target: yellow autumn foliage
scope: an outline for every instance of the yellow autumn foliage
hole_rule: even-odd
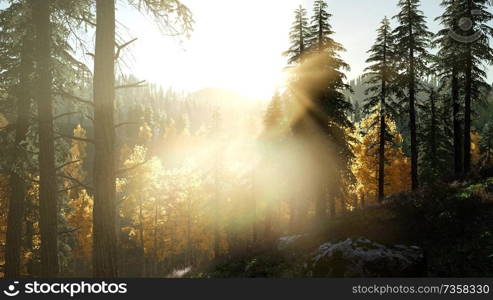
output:
[[[68,203],[70,210],[66,217],[69,225],[75,229],[74,235],[77,245],[73,250],[74,258],[82,263],[91,264],[92,246],[92,217],[93,199],[83,187],[75,187],[76,183],[67,179],[64,183],[65,188],[68,189],[67,193],[70,200]],[[86,174],[83,169],[83,163],[87,155],[86,148],[86,143],[82,141],[73,140],[66,160],[67,164],[64,168],[65,174],[81,182],[85,182]],[[73,131],[74,137],[86,138],[86,130],[79,125]]]
[[[369,203],[376,202],[378,186],[378,154],[379,126],[377,125],[370,129],[368,129],[377,119],[379,115],[373,114],[364,119],[357,125],[356,132],[365,132],[364,136],[356,135],[356,141],[353,145],[354,149],[355,159],[352,169],[357,181],[356,186],[356,196],[360,203],[364,202]],[[411,185],[410,170],[411,170],[410,159],[404,154],[399,146],[402,142],[402,136],[398,133],[395,122],[390,119],[386,119],[388,132],[394,136],[393,144],[387,143],[385,149],[385,157],[386,161],[385,168],[385,184],[384,189],[385,195],[389,195],[410,189]]]

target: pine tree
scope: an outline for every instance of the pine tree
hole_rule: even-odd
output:
[[[418,105],[420,115],[421,125],[419,134],[420,148],[420,181],[427,183],[432,183],[443,178],[447,175],[447,169],[450,163],[451,153],[451,144],[447,134],[447,124],[443,122],[444,114],[447,110],[443,108],[445,103],[442,90],[448,86],[444,85],[440,86],[437,80],[433,79],[425,83],[424,90],[429,98]]]
[[[391,97],[391,85],[395,78],[395,73],[393,45],[389,20],[385,17],[382,22],[381,26],[378,30],[378,35],[374,46],[369,50],[370,56],[366,62],[373,64],[365,69],[365,79],[369,87],[366,91],[366,94],[371,96],[365,101],[364,110],[368,116],[377,113],[379,118],[379,159],[378,163],[379,167],[378,178],[378,198],[380,202],[384,199],[385,173],[385,144],[393,140],[387,129],[386,119],[395,114]],[[378,124],[370,124],[375,127]]]
[[[55,94],[57,89],[61,87],[68,89],[74,86],[77,81],[73,75],[84,69],[83,65],[72,56],[68,40],[70,32],[67,28],[77,22],[72,18],[86,9],[88,1],[70,1],[46,1],[42,4],[34,1],[11,1],[10,6],[1,12],[2,35],[0,45],[2,56],[2,67],[6,67],[1,79],[2,87],[11,86],[6,89],[8,99],[15,99],[14,101],[2,101],[2,110],[12,112],[16,117],[15,123],[16,139],[12,146],[15,156],[11,161],[15,172],[10,178],[13,186],[9,218],[7,250],[8,254],[7,261],[8,274],[18,274],[20,265],[15,260],[20,254],[20,242],[23,219],[29,220],[26,225],[28,234],[23,243],[31,250],[29,238],[32,234],[32,223],[38,220],[36,214],[32,214],[34,205],[39,199],[38,194],[29,192],[25,182],[36,176],[27,170],[36,170],[36,165],[51,166],[47,169],[41,168],[42,178],[42,208],[49,204],[50,209],[43,209],[42,217],[43,231],[44,242],[41,247],[44,257],[49,256],[49,260],[55,261],[57,237],[56,229],[51,232],[46,230],[46,223],[53,223],[54,215],[61,217],[56,208],[57,195],[53,191],[57,188],[53,172],[54,166],[51,161],[55,162],[61,151],[54,150],[63,147],[63,141],[53,141],[54,132],[48,132],[48,127],[55,128],[54,120],[74,113],[62,113],[55,117],[53,111],[65,109],[63,105],[57,106]],[[32,111],[32,100],[38,100],[38,127],[30,121],[37,110]],[[25,150],[26,147],[33,151],[43,148],[39,157]],[[43,268],[43,271],[49,272],[59,268],[53,265],[49,268]],[[35,142],[37,130],[39,131],[39,145]],[[54,229],[54,225],[49,225],[50,230]],[[12,107],[7,106],[12,102]],[[24,211],[20,208],[24,205]]]
[[[7,156],[9,161],[6,169],[10,169],[9,174],[10,193],[8,209],[5,254],[5,277],[11,277],[16,278],[20,277],[21,265],[22,225],[26,203],[27,185],[27,172],[25,167],[27,159],[27,154],[20,145],[26,140],[31,120],[32,89],[33,59],[33,32],[31,12],[28,6],[24,4],[14,4],[0,12],[0,29],[3,33],[1,37],[1,46],[2,51],[1,64],[5,70],[1,76],[2,90],[12,93],[4,102],[9,102],[8,98],[15,99],[13,102],[15,119],[13,128],[15,137],[13,138],[12,145]],[[10,111],[11,107],[2,107],[2,112]],[[8,126],[1,129],[7,130]]]
[[[115,13],[115,0],[96,0],[96,37],[94,61],[94,76],[93,81],[95,149],[94,171],[94,207],[93,220],[94,224],[93,231],[93,273],[95,277],[103,277],[112,278],[118,276],[117,265],[116,203],[116,171],[114,157],[116,156],[115,145],[114,105],[115,99],[115,60],[125,44],[118,46],[115,52],[115,28],[116,24]],[[190,12],[186,6],[175,0],[159,1],[146,0],[138,1],[128,0],[137,9],[146,12],[155,18],[157,23],[162,25],[166,29],[175,28],[168,26],[172,23],[169,19],[170,15],[175,15],[182,30],[173,34],[188,34],[191,30],[192,21]]]
[[[465,175],[471,171],[471,136],[472,114],[472,105],[473,101],[478,101],[485,90],[489,91],[490,87],[486,82],[486,73],[483,63],[493,63],[493,50],[490,46],[490,40],[493,36],[493,29],[488,24],[493,18],[493,14],[488,11],[488,7],[491,3],[487,0],[467,0],[459,2],[459,7],[463,13],[461,17],[462,22],[460,26],[463,32],[458,35],[451,36],[464,44],[465,50],[463,53],[463,61],[465,81],[464,92],[464,165],[463,170]]]
[[[352,124],[348,118],[352,108],[342,91],[351,89],[346,82],[344,71],[349,70],[349,65],[341,59],[339,53],[344,50],[343,46],[332,39],[333,32],[329,21],[331,15],[327,11],[327,5],[323,0],[318,0],[314,2],[313,14],[310,25],[309,48],[310,58],[294,72],[297,76],[296,80],[292,85],[292,89],[298,92],[307,103],[301,105],[306,109],[303,116],[294,123],[292,129],[295,135],[306,135],[315,128],[323,134],[328,141],[334,145],[333,150],[339,160],[339,164],[336,178],[330,190],[331,194],[329,198],[329,211],[331,215],[335,215],[336,209],[336,198],[341,199],[345,189],[353,179],[350,167],[350,163],[353,157],[352,151],[349,142],[350,138],[348,133],[352,128]],[[316,219],[320,221],[324,220],[327,213],[327,183],[320,177],[316,193]]]
[[[439,45],[439,49],[435,59],[435,70],[438,71],[443,80],[447,82],[450,90],[450,99],[452,110],[451,114],[453,125],[454,172],[456,179],[460,177],[463,171],[463,146],[462,139],[463,135],[462,128],[462,113],[461,109],[462,103],[460,99],[460,91],[461,87],[460,82],[462,59],[463,59],[464,45],[451,36],[451,32],[458,32],[459,28],[459,20],[462,13],[459,4],[460,0],[443,0],[441,5],[445,10],[443,14],[437,18],[443,27],[436,35],[434,43]]]
[[[293,64],[300,63],[305,52],[308,46],[307,38],[310,32],[308,25],[307,11],[300,5],[295,11],[295,20],[293,23],[289,37],[291,43],[291,47],[283,54],[288,56],[288,64]]]
[[[50,18],[52,11],[51,1],[34,1],[32,5],[33,19],[35,31],[35,40],[36,46],[35,50],[36,74],[36,93],[34,97],[38,106],[39,151],[40,191],[39,189],[40,212],[41,250],[42,274],[46,277],[56,277],[59,271],[58,258],[57,224],[58,216],[58,210],[56,192],[55,144],[53,126],[54,122],[53,117],[53,90],[52,92],[53,81],[52,38],[51,40],[52,29],[52,24]]]
[[[419,8],[420,4],[420,0],[399,0],[398,6],[402,10],[394,17],[398,22],[398,26],[394,29],[393,33],[395,41],[396,56],[400,58],[399,64],[400,74],[398,81],[403,89],[408,93],[401,95],[403,99],[407,98],[408,104],[406,108],[409,114],[409,127],[411,140],[412,184],[413,190],[418,188],[419,184],[418,179],[418,149],[416,117],[416,98],[419,87],[419,81],[427,70],[427,60],[430,56],[427,50],[432,33],[428,31],[424,14]]]

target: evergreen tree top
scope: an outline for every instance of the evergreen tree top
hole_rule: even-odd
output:
[[[399,48],[406,48],[413,47],[417,55],[427,55],[427,48],[429,45],[430,40],[433,35],[428,29],[424,13],[419,9],[420,5],[420,0],[400,0],[398,4],[401,10],[394,18],[398,21],[399,25],[395,28],[393,33],[397,37],[396,42],[396,46]]]
[[[289,37],[291,45],[289,49],[283,54],[288,56],[288,64],[299,63],[308,45],[307,39],[310,34],[310,29],[308,26],[308,22],[307,11],[301,5],[294,11],[295,18],[290,31]]]
[[[308,43],[312,51],[320,52],[321,50],[325,50],[331,56],[338,57],[338,52],[345,51],[345,49],[343,46],[332,39],[332,35],[335,33],[332,29],[332,27],[330,24],[330,19],[333,15],[328,12],[328,7],[327,3],[323,0],[317,0],[314,2],[313,13],[310,23],[310,35],[308,39]],[[348,68],[348,65],[344,64],[341,64],[341,67]]]
[[[420,0],[400,0],[398,5],[401,9],[399,13],[392,18],[398,20],[398,25],[392,32],[395,55],[397,59],[398,69],[402,71],[401,75],[396,82],[405,85],[422,77],[428,73],[429,69],[429,63],[433,60],[429,52],[430,43],[433,35],[428,29],[426,22],[426,18],[420,8]]]

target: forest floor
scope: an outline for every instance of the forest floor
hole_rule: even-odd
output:
[[[316,251],[325,243],[335,243],[350,239],[356,240],[362,238],[390,247],[397,245],[418,246],[422,252],[422,259],[413,273],[396,274],[395,270],[388,270],[373,276],[426,277],[493,277],[493,177],[484,177],[464,183],[439,184],[413,192],[400,193],[387,198],[384,204],[344,213],[328,223],[318,232],[304,234],[290,245],[289,249],[280,249],[278,242],[270,248],[258,249],[226,260],[212,269],[197,271],[191,276],[204,277],[282,277],[321,277],[313,272]],[[355,274],[353,276],[365,276]]]

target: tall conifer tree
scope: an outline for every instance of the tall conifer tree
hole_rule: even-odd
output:
[[[434,43],[438,45],[439,49],[435,59],[436,62],[434,67],[442,79],[450,89],[450,101],[452,109],[451,115],[453,126],[454,171],[455,177],[458,178],[462,175],[463,167],[463,134],[462,101],[460,100],[461,82],[460,78],[462,71],[464,45],[452,37],[451,33],[459,31],[459,17],[462,13],[459,4],[460,0],[443,0],[441,4],[445,10],[443,14],[437,19],[443,27],[436,35]]]
[[[395,114],[391,97],[391,85],[395,78],[395,71],[393,43],[391,33],[390,21],[385,17],[383,20],[379,29],[376,41],[372,48],[368,51],[370,55],[366,62],[372,64],[365,69],[365,74],[366,82],[369,86],[365,93],[370,96],[366,100],[364,107],[365,113],[372,115],[377,113],[379,118],[378,123],[371,126],[378,126],[379,134],[378,194],[378,198],[380,202],[384,199],[385,173],[385,146],[387,142],[391,142],[392,138],[387,129],[386,119]]]
[[[305,67],[307,74],[302,75],[308,78],[300,80],[306,84],[301,84],[302,88],[311,103],[306,115],[333,146],[333,150],[338,159],[338,168],[335,181],[329,189],[328,196],[326,183],[321,178],[315,195],[316,211],[316,217],[320,222],[327,216],[327,205],[330,215],[336,215],[336,199],[343,199],[342,194],[346,192],[344,188],[353,180],[350,165],[353,155],[349,142],[350,138],[348,133],[353,127],[348,116],[352,110],[352,105],[345,96],[343,92],[349,89],[344,72],[350,69],[348,64],[341,59],[340,52],[345,51],[344,47],[332,38],[334,32],[329,22],[331,15],[328,11],[328,4],[322,0],[315,0],[313,10],[313,14],[310,24],[310,34],[308,38],[309,52],[312,58],[311,64]],[[314,81],[309,78],[311,74],[323,74]],[[292,128],[295,133],[300,129],[297,125],[303,124],[302,120]]]
[[[423,12],[419,9],[420,5],[420,0],[399,0],[398,6],[402,9],[394,18],[398,21],[398,25],[393,32],[396,49],[396,55],[400,58],[399,62],[400,74],[398,81],[401,86],[405,91],[400,98],[407,100],[407,105],[406,109],[409,114],[409,126],[411,141],[411,167],[412,188],[417,189],[419,185],[418,178],[418,151],[417,128],[416,99],[419,88],[420,79],[426,74],[427,68],[427,60],[430,56],[427,49],[432,35],[428,30]]]
[[[471,155],[472,157],[471,144],[472,110],[472,103],[479,100],[485,91],[489,91],[490,87],[486,82],[487,75],[485,70],[484,63],[492,64],[493,60],[493,50],[490,46],[490,40],[493,36],[493,29],[488,24],[493,18],[493,14],[488,11],[488,6],[491,5],[489,0],[465,0],[459,2],[459,9],[463,14],[459,19],[459,26],[462,32],[453,32],[453,38],[464,44],[465,48],[463,52],[464,64],[463,62],[464,70],[465,83],[464,90],[464,164],[463,171],[466,176],[471,170]]]

